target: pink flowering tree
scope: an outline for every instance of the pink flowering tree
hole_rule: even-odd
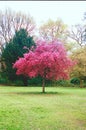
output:
[[[74,64],[74,62],[69,58],[68,57],[65,49],[62,43],[56,40],[52,41],[53,42],[47,43],[48,42],[41,40],[36,41],[37,45],[36,49],[32,50],[31,49],[28,53],[24,54],[24,57],[23,58],[19,58],[19,60],[18,60],[14,63],[13,68],[16,68],[17,71],[16,72],[17,75],[24,75],[30,77],[30,78],[39,76],[39,75],[43,78],[42,91],[45,92],[45,79],[54,80],[64,79],[68,79],[69,77],[70,69]]]

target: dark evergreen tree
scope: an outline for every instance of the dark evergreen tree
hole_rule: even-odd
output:
[[[20,29],[18,32],[17,30],[13,38],[13,39],[10,40],[9,43],[7,43],[5,48],[3,49],[2,56],[2,60],[4,61],[5,65],[5,67],[3,69],[3,73],[7,76],[10,81],[14,81],[19,79],[20,81],[21,79],[26,87],[27,83],[28,78],[21,75],[22,76],[17,76],[16,74],[16,70],[12,67],[16,60],[18,60],[18,58],[23,56],[23,54],[29,51],[29,48],[30,50],[32,46],[36,47],[36,45],[33,39],[33,37],[29,36],[28,35],[27,31],[24,29]]]

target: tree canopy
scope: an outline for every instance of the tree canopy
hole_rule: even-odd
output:
[[[28,37],[30,34],[30,36],[34,35],[34,31],[35,27],[36,26],[34,20],[32,19],[34,18],[29,15],[29,14],[27,15],[20,12],[16,12],[11,10],[12,9],[7,8],[9,9],[6,9],[6,10],[2,12],[1,10],[0,13],[0,51],[2,52],[3,47],[7,44],[5,43],[9,43],[10,39],[12,39],[15,34],[15,32],[20,30],[22,27],[22,29],[26,29],[27,33],[28,31]]]
[[[72,59],[77,61],[77,63],[75,67],[73,68],[72,77],[77,77],[81,79],[86,79],[86,47],[82,47],[84,48],[81,48],[77,50],[74,51],[72,55]]]
[[[33,51],[30,50],[28,53],[24,54],[24,57],[20,58],[14,63],[13,68],[16,68],[17,69],[16,74],[18,75],[22,75],[22,74],[24,75],[33,78],[31,77],[36,77],[40,75],[43,79],[43,92],[45,91],[44,88],[45,79],[56,80],[63,79],[67,79],[69,77],[70,67],[72,67],[74,63],[73,63],[71,59],[68,58],[66,51],[64,47],[61,42],[60,42],[56,40],[53,41],[48,44],[46,41],[39,40],[35,43],[37,43],[37,46],[35,50]]]
[[[13,64],[18,58],[24,56],[22,55],[28,51],[28,49],[29,49],[33,46],[35,46],[35,41],[34,43],[33,37],[29,36],[28,35],[27,31],[24,29],[20,29],[18,32],[17,30],[13,38],[14,39],[11,39],[9,43],[7,43],[5,48],[4,49],[2,53],[2,59],[5,63],[6,68],[5,66],[4,71],[5,72],[9,80],[13,80],[12,81],[16,79],[17,78],[18,78],[15,73],[15,71],[12,67]]]
[[[66,35],[67,31],[67,25],[63,23],[63,21],[62,20],[58,18],[56,21],[54,21],[50,19],[45,23],[44,24],[40,26],[39,31],[40,37],[41,37],[46,40],[50,40],[48,41],[55,39],[56,38],[64,42],[67,40],[67,33]]]

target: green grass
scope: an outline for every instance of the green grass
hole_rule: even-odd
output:
[[[0,87],[0,130],[86,130],[86,89],[84,88],[70,88],[64,87],[66,88],[60,87],[47,87],[46,89],[46,93],[43,94],[41,91],[43,89],[40,87],[2,87],[4,86]]]

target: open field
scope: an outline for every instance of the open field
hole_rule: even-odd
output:
[[[40,87],[2,87],[4,86],[0,87],[0,130],[86,130],[86,89],[84,88],[72,88],[64,87],[66,88],[60,87],[47,87],[46,89],[46,93],[43,94],[41,91],[43,89]]]

